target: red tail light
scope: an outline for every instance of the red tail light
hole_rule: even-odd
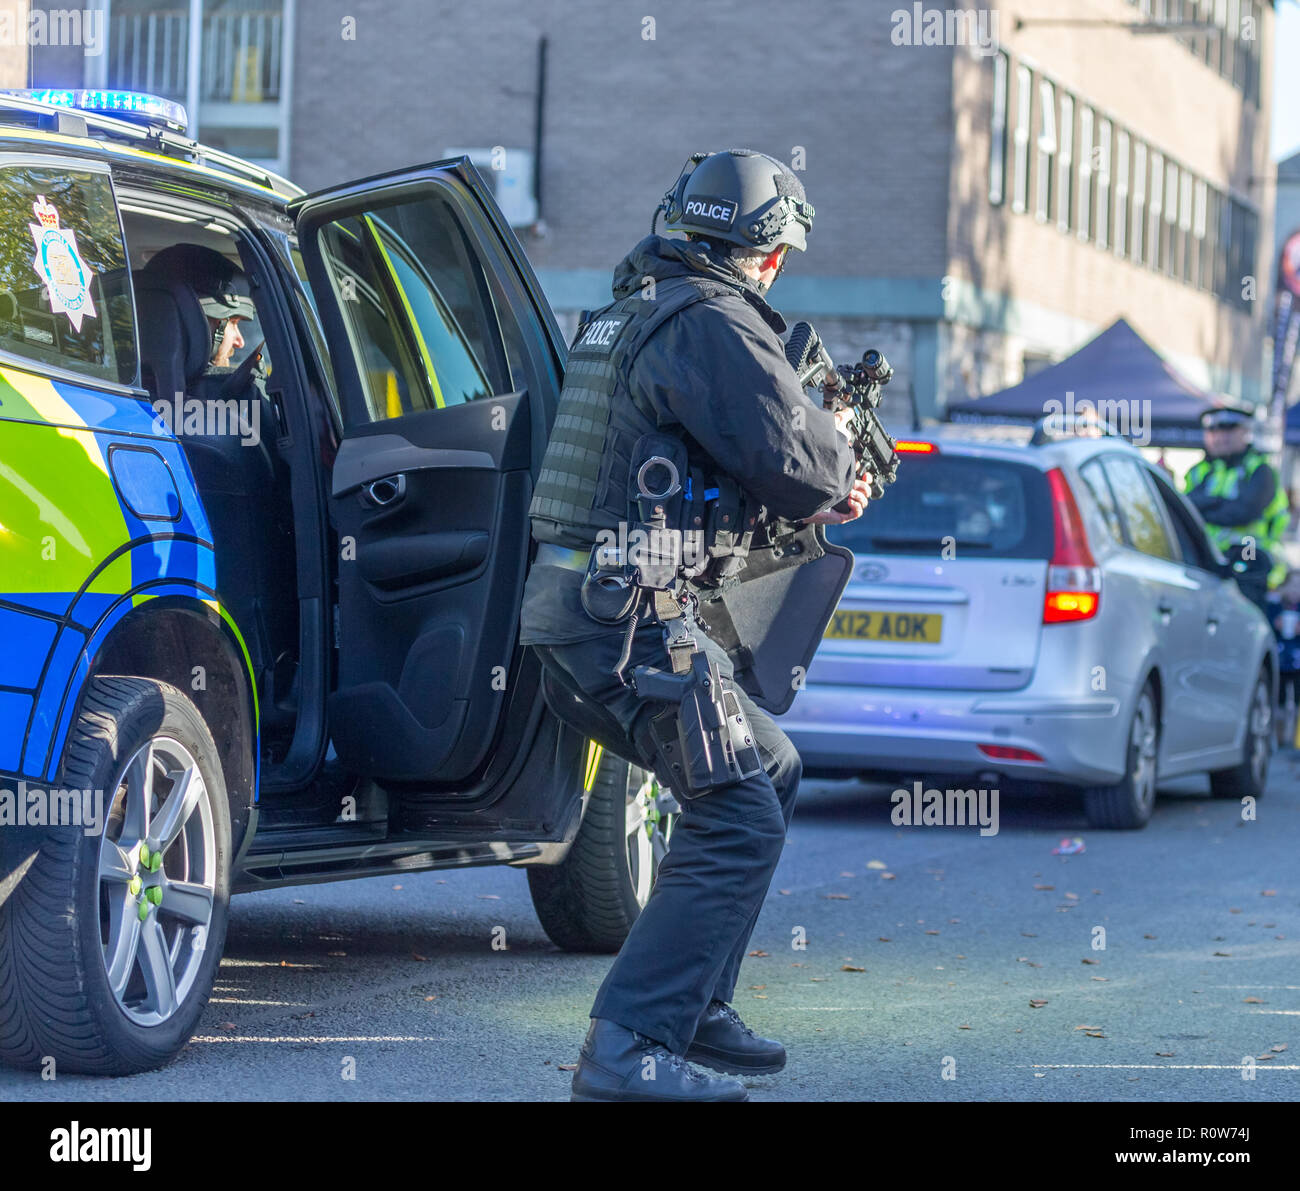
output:
[[[936,445],[929,442],[913,440],[900,440],[895,443],[895,452],[900,453],[935,454],[939,452]]]
[[[1100,572],[1089,547],[1081,515],[1065,475],[1055,467],[1046,474],[1051,493],[1054,525],[1054,550],[1049,565],[1042,623],[1059,623],[1090,619],[1098,613],[1101,586]]]
[[[980,752],[991,758],[1030,762],[1043,762],[1043,757],[1029,750],[1010,746],[987,744],[981,744],[977,746]]]

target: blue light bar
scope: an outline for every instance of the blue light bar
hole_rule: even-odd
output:
[[[51,89],[3,89],[0,93],[65,108],[108,114],[152,126],[162,126],[179,133],[186,133],[188,126],[188,115],[183,105],[175,101],[145,93],[116,90]]]

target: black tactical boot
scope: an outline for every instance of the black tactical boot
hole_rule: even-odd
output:
[[[786,1065],[785,1048],[777,1041],[756,1036],[753,1030],[745,1025],[734,1008],[721,1001],[712,1000],[700,1020],[693,1040],[685,1056],[689,1060],[721,1072],[744,1075],[778,1072]]]
[[[704,1075],[658,1042],[607,1019],[593,1018],[572,1081],[571,1101],[662,1101],[679,1102],[744,1101],[749,1098],[740,1082]]]

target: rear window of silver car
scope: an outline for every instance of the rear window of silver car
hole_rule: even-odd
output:
[[[1050,558],[1054,544],[1050,492],[1044,475],[1037,469],[996,459],[938,453],[934,455],[903,455],[896,480],[879,500],[872,501],[861,519],[827,529],[827,538],[860,553],[927,555],[950,558]]]

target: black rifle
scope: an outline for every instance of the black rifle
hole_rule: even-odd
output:
[[[858,478],[871,474],[871,498],[879,498],[896,478],[898,459],[894,441],[881,424],[876,409],[882,398],[882,389],[892,378],[893,370],[881,352],[872,348],[863,353],[862,360],[854,365],[836,367],[812,325],[801,321],[794,326],[785,347],[785,355],[805,388],[816,385],[822,387],[823,407],[832,412],[851,409],[850,431],[853,450],[859,462]],[[849,512],[848,499],[835,507],[836,511]]]

